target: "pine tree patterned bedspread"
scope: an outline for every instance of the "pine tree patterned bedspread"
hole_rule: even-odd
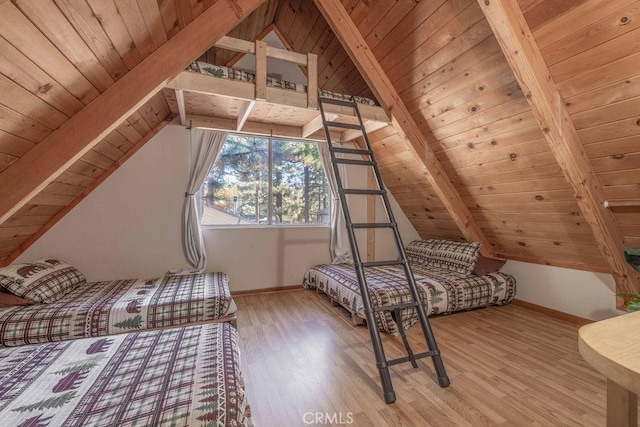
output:
[[[154,426],[161,425],[184,426],[243,426],[249,424],[246,415],[247,405],[239,363],[239,353],[236,330],[227,322],[186,327],[149,331],[0,349],[0,419],[3,426]]]
[[[445,269],[433,267],[426,268],[413,262],[411,266],[421,300],[427,302],[425,307],[427,315],[442,314],[494,305],[503,305],[509,303],[515,295],[515,278],[502,272],[493,273],[483,276],[465,275]],[[317,265],[308,270],[304,278],[304,288],[313,289],[317,287],[342,306],[363,318],[365,317],[363,305],[356,274],[353,266],[348,264]],[[367,282],[373,307],[410,302],[411,298],[402,267],[388,266],[366,268]],[[389,312],[375,313],[379,330],[394,335],[399,334],[398,329]],[[416,323],[418,319],[415,309],[404,309],[400,311],[402,324],[405,329]]]
[[[170,327],[217,320],[226,316],[232,303],[227,274],[221,273],[204,273],[191,275],[168,275],[162,278],[145,280],[141,279],[86,283],[75,288],[61,299],[53,303],[0,308],[0,343],[4,346],[13,346],[117,334],[147,329]]]

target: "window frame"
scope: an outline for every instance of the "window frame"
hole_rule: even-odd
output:
[[[273,211],[273,146],[274,140],[281,141],[288,141],[315,144],[319,157],[320,153],[318,145],[323,142],[308,139],[291,137],[282,137],[270,135],[264,135],[241,132],[234,132],[228,131],[228,135],[236,135],[263,138],[267,141],[267,148],[268,152],[267,161],[267,184],[268,192],[267,196],[269,201],[267,208],[267,224],[262,224],[257,222],[248,224],[204,224],[201,217],[199,223],[200,229],[250,229],[254,228],[259,229],[274,228],[331,228],[330,220],[325,223],[304,223],[296,224],[292,223],[284,224],[272,223]],[[327,209],[330,216],[333,199],[327,176],[327,172],[322,162],[322,168],[327,190]],[[203,203],[203,194],[206,181],[204,181],[198,193],[198,204]]]

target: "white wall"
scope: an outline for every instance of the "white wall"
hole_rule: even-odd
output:
[[[91,281],[143,277],[156,277],[164,274],[167,270],[187,267],[182,251],[181,228],[181,215],[188,175],[188,131],[179,126],[168,126],[163,130],[24,253],[16,262],[30,261],[42,256],[51,256],[63,259],[80,269]],[[305,270],[315,264],[329,262],[329,229],[325,227],[302,227],[298,228],[208,228],[203,231],[208,259],[208,271],[225,271],[231,276],[233,290],[247,290],[300,284]],[[402,235],[406,242],[418,238],[418,234],[394,202]],[[378,238],[379,253],[387,253],[393,242],[387,239]],[[349,169],[349,180],[355,184],[366,183],[366,179]],[[366,207],[355,206],[355,212],[366,211]]]
[[[517,287],[516,298],[525,301],[584,318],[594,320],[600,320],[625,313],[615,308],[615,282],[611,275],[515,261],[508,261],[501,271],[513,275],[517,281]]]

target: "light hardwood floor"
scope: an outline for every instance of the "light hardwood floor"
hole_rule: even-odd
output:
[[[384,405],[366,327],[353,327],[343,309],[331,306],[326,297],[304,290],[236,296],[243,372],[254,424],[259,427],[319,425],[304,422],[313,421],[318,413],[326,425],[381,426],[481,426],[499,425],[522,426],[603,426],[605,422],[605,379],[583,361],[577,350],[577,326],[519,306],[494,307],[432,318],[431,322],[452,385],[444,390],[437,385],[430,359],[422,359],[417,370],[406,364],[392,367],[392,377],[397,396],[396,404]],[[402,342],[394,337],[383,336],[388,358],[401,356]],[[416,324],[408,333],[414,349],[425,347]]]

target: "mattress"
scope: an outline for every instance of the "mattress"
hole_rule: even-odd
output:
[[[421,300],[425,302],[426,315],[442,314],[494,305],[503,305],[509,303],[515,295],[515,279],[510,275],[500,272],[492,273],[484,276],[464,275],[446,269],[410,264]],[[331,298],[352,312],[364,318],[365,314],[357,278],[353,265],[345,264],[322,264],[309,269],[305,275],[303,284],[307,288],[319,288]],[[393,266],[367,268],[365,272],[373,307],[411,302],[411,296],[402,267]],[[389,312],[376,313],[376,320],[380,331],[395,335],[399,333],[398,329]],[[403,328],[407,329],[418,321],[415,309],[408,308],[400,311]]]
[[[255,83],[255,74],[248,71],[238,69],[215,65],[200,61],[194,61],[186,70],[191,71],[226,79],[235,80],[251,83]],[[306,85],[301,84],[270,77],[268,75],[267,80],[267,86],[276,88],[289,90],[306,93],[307,89]],[[353,101],[363,104],[377,106],[377,102],[372,99],[364,97],[347,95],[337,93],[325,90],[320,90],[320,96],[335,99]]]
[[[162,330],[137,332],[107,337],[96,337],[77,340],[0,349],[0,419],[5,426],[154,426],[161,425],[184,426],[248,426],[247,405],[239,363],[239,353],[236,330],[227,322]]]
[[[177,326],[218,320],[230,315],[235,306],[232,302],[227,275],[223,273],[205,273],[188,275],[168,275],[162,278],[86,283],[75,288],[55,303],[0,308],[0,343],[4,346],[13,346],[117,334],[139,330]]]

